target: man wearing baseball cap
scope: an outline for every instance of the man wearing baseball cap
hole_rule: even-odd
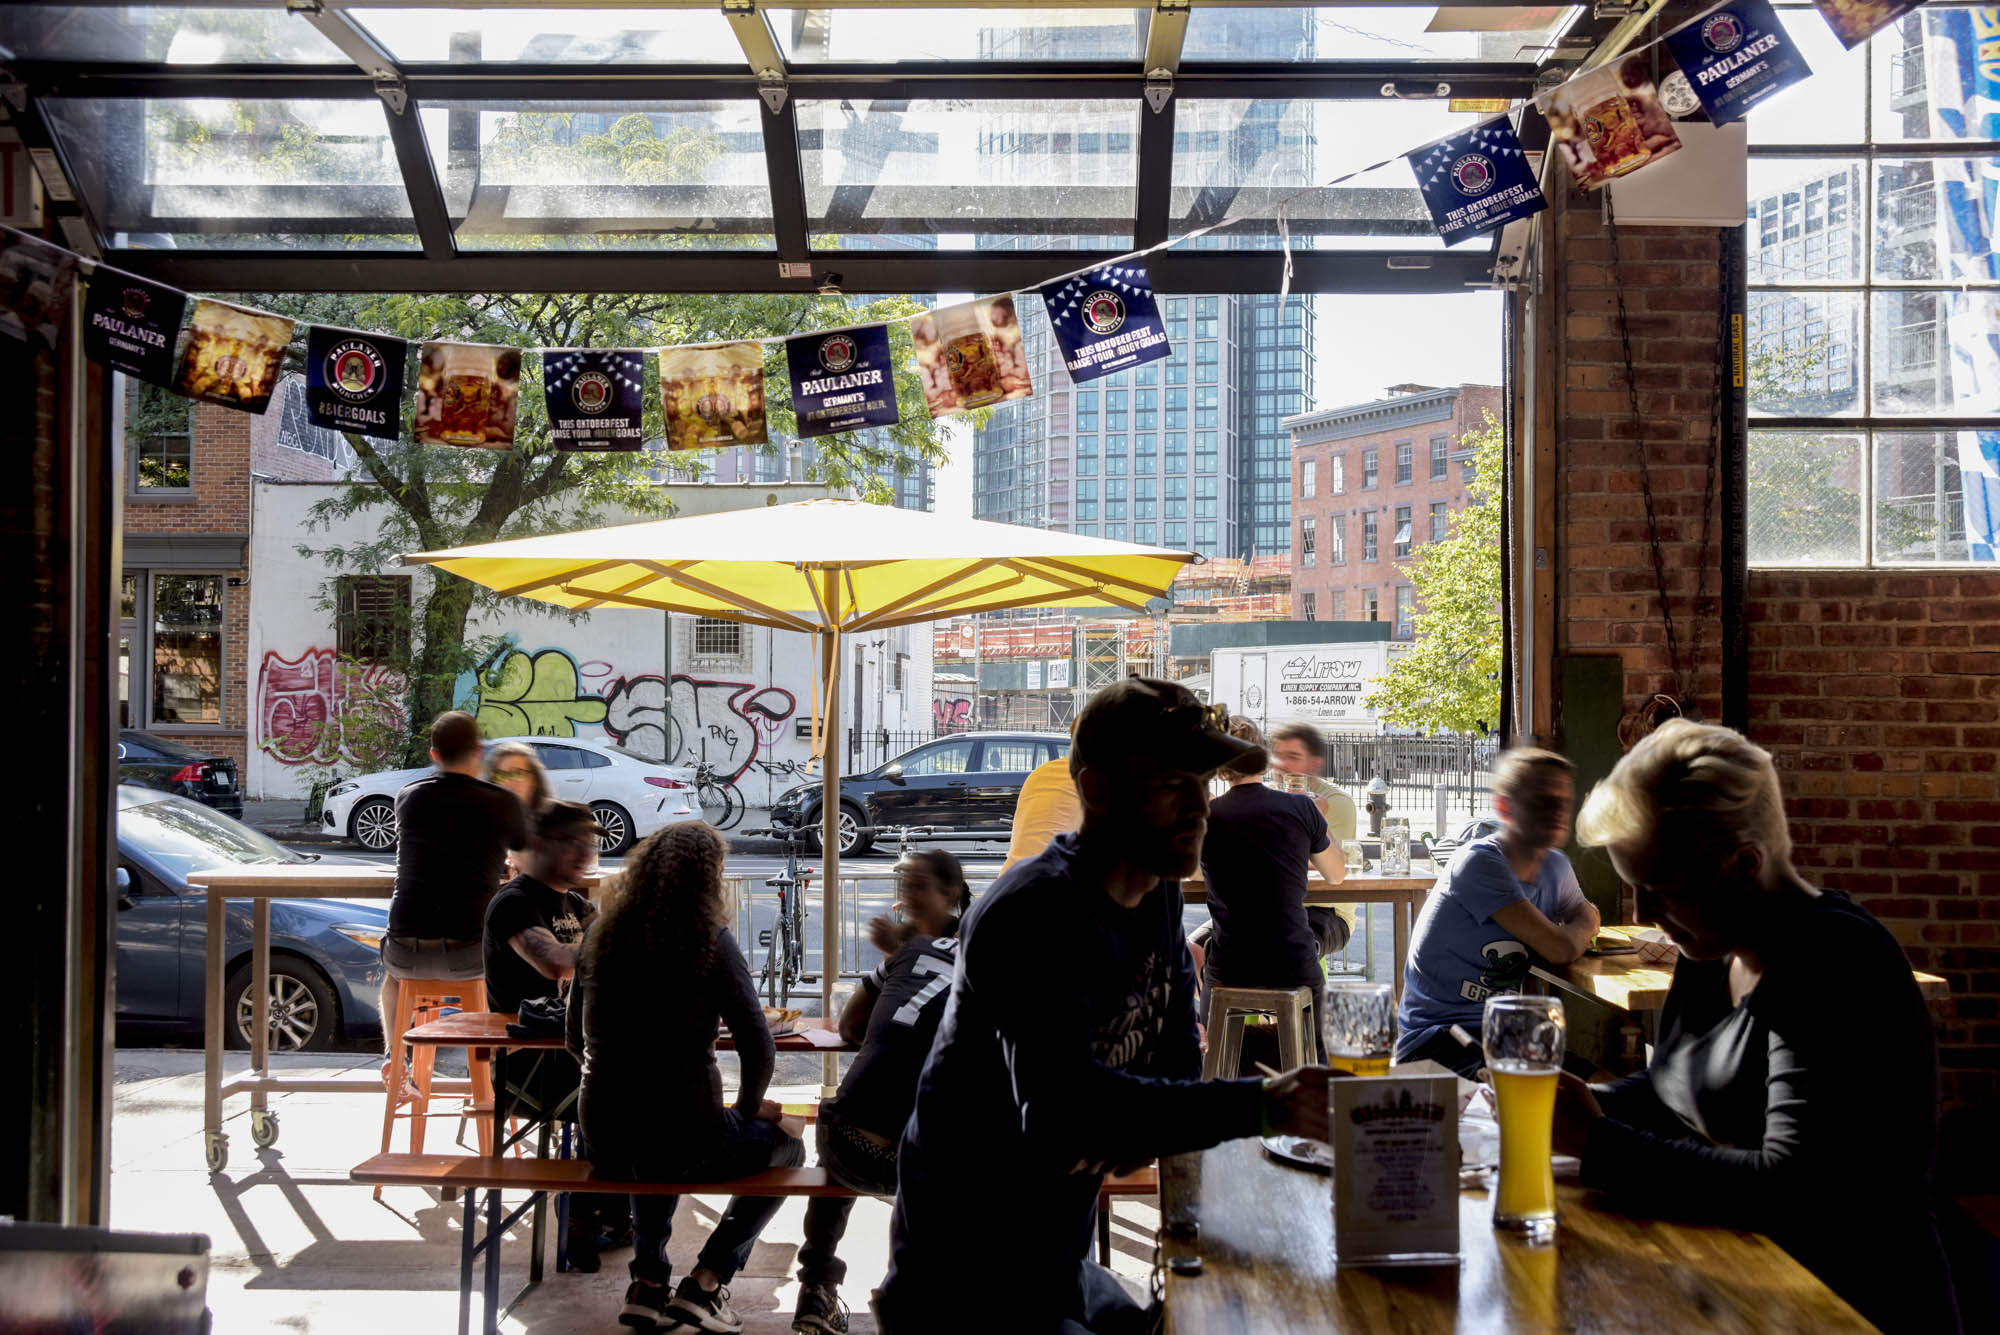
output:
[[[1169,682],[1130,677],[1097,693],[1077,719],[1069,761],[1085,811],[1080,829],[1004,873],[964,919],[951,996],[901,1142],[890,1270],[875,1300],[885,1335],[930,1331],[1053,1330],[1072,1335],[1149,1331],[1153,1320],[1089,1254],[1097,1196],[1104,1174],[1240,1137],[1280,1133],[1326,1137],[1327,1071],[1315,1066],[1274,1078],[1201,1082],[1191,957],[1183,935],[1180,879],[1195,872],[1205,829],[1211,773],[1261,748],[1228,735],[1190,691]]]

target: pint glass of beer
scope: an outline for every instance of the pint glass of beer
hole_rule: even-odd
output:
[[[1500,1137],[1499,1166],[1494,1195],[1495,1226],[1544,1236],[1553,1231],[1556,1219],[1552,1158],[1552,1128],[1557,1081],[1565,1049],[1565,1017],[1561,1002],[1553,997],[1506,994],[1489,997],[1484,1006],[1483,1043],[1489,1077],[1494,1088]]]
[[[1389,1073],[1394,1037],[1395,1006],[1390,984],[1359,981],[1328,982],[1324,991],[1325,1015],[1322,1026],[1325,1058],[1329,1067],[1359,1076],[1383,1076]]]

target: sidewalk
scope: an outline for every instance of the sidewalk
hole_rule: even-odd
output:
[[[307,824],[305,817],[306,802],[302,799],[278,799],[274,800],[245,800],[242,819],[244,823],[280,842],[290,844],[350,844],[348,840],[324,829],[317,824]]]

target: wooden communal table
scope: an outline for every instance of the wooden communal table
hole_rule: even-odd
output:
[[[1674,976],[1674,958],[1659,964],[1643,964],[1634,953],[1602,956],[1585,956],[1564,967],[1536,965],[1532,969],[1533,976],[1548,985],[1643,1016],[1654,1015],[1663,1007]],[[1912,970],[1922,995],[1929,1001],[1949,996],[1949,986],[1942,977]],[[1599,936],[1608,941],[1624,941],[1623,929],[1607,926]]]
[[[1875,1328],[1775,1244],[1758,1234],[1628,1217],[1572,1183],[1558,1183],[1559,1228],[1553,1245],[1537,1247],[1493,1228],[1488,1193],[1469,1189],[1460,1196],[1462,1262],[1455,1267],[1339,1269],[1333,1260],[1330,1178],[1272,1162],[1253,1138],[1161,1162],[1161,1206],[1168,1227],[1191,1220],[1200,1231],[1191,1241],[1162,1235],[1164,1256],[1199,1255],[1203,1267],[1197,1275],[1165,1274],[1166,1328],[1170,1335],[1273,1335],[1393,1331],[1408,1335],[1455,1335],[1459,1332],[1577,1332],[1581,1335],[1656,1335],[1660,1332],[1739,1332],[1743,1335],[1861,1335]]]
[[[207,920],[204,1025],[204,1149],[210,1172],[220,1172],[227,1164],[227,1138],[222,1130],[224,1098],[244,1092],[251,1096],[252,1138],[260,1147],[274,1144],[277,1137],[277,1121],[267,1108],[270,1092],[320,1092],[384,1094],[379,1080],[283,1078],[268,1071],[270,900],[311,898],[390,899],[396,876],[392,865],[303,863],[210,868],[189,873],[187,881],[207,891]],[[225,937],[227,902],[248,899],[252,909],[252,979],[251,1070],[225,1084],[223,1077],[225,983],[231,956]],[[586,882],[594,889],[596,876]]]
[[[1331,906],[1337,904],[1385,903],[1391,906],[1393,949],[1393,985],[1395,997],[1400,1001],[1408,952],[1417,917],[1436,880],[1436,876],[1386,876],[1363,873],[1332,884],[1315,875],[1308,878],[1306,902],[1309,906]],[[1198,876],[1182,881],[1183,899],[1189,904],[1206,904],[1208,891],[1203,879]]]

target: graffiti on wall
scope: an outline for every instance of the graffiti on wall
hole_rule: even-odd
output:
[[[742,682],[700,679],[676,673],[671,682],[672,711],[667,710],[669,691],[659,674],[649,674],[615,680],[605,691],[605,733],[629,750],[673,764],[709,764],[719,781],[732,783],[750,769],[763,751],[774,746],[781,727],[796,711],[796,699],[788,690]]]
[[[933,702],[935,731],[941,734],[971,730],[972,724],[972,703],[969,698],[955,699],[935,698]]]
[[[587,690],[577,661],[565,650],[556,647],[524,652],[509,640],[496,650],[475,672],[461,676],[456,694],[459,706],[476,716],[483,734],[490,737],[515,736],[575,737],[578,725],[603,724],[608,710],[604,696]]]
[[[387,753],[372,753],[362,738],[372,732],[377,736],[401,733],[401,711],[388,701],[401,696],[405,686],[402,675],[384,667],[342,663],[334,649],[315,647],[292,659],[267,650],[259,671],[256,700],[257,746],[280,763],[288,766],[351,763],[370,767],[387,761]],[[369,723],[385,722],[392,727],[370,730]]]

